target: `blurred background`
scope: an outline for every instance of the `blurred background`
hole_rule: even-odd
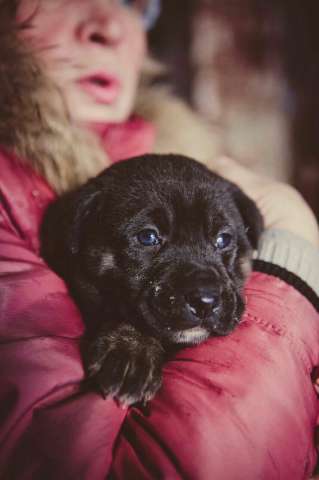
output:
[[[169,79],[175,92],[186,100],[221,132],[224,151],[247,165],[257,165],[257,169],[273,177],[291,182],[297,187],[310,204],[319,218],[319,97],[318,93],[319,73],[319,0],[297,0],[162,0],[163,13],[155,28],[150,33],[151,53],[168,66]]]

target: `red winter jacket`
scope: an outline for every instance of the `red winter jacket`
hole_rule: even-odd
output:
[[[82,320],[62,280],[49,270],[39,255],[38,228],[44,208],[54,195],[44,181],[7,154],[1,153],[0,158],[0,363],[0,478],[7,480],[98,480],[107,478],[128,480],[132,479],[261,480],[303,480],[310,476],[316,460],[313,437],[318,411],[318,404],[310,377],[313,367],[319,363],[319,316],[311,303],[294,288],[276,277],[256,272],[252,274],[246,289],[247,308],[240,327],[228,337],[211,339],[200,346],[183,350],[165,366],[163,388],[145,411],[137,408],[122,409],[111,399],[104,400],[98,393],[81,393],[80,388],[83,372],[78,342],[83,332]]]

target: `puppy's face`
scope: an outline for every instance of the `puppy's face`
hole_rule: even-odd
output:
[[[193,344],[201,342],[210,335],[224,335],[230,332],[238,322],[243,311],[242,289],[244,280],[248,273],[251,254],[261,228],[261,218],[254,204],[232,184],[215,175],[193,160],[175,156],[147,156],[120,163],[110,168],[80,191],[72,207],[75,212],[69,226],[69,233],[66,237],[66,249],[61,259],[67,254],[69,259],[62,262],[69,265],[68,279],[72,285],[72,272],[77,278],[73,283],[74,290],[81,284],[81,296],[85,292],[87,304],[94,304],[102,311],[107,308],[108,315],[118,315],[148,331],[168,344]]]

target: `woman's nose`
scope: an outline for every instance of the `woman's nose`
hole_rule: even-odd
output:
[[[119,15],[115,15],[110,12],[105,18],[97,20],[87,20],[81,24],[78,30],[78,38],[81,42],[94,44],[102,46],[115,46],[119,44],[122,40],[124,36],[124,26]]]

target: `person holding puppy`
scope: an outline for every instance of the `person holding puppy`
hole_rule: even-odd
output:
[[[157,1],[83,0],[0,0],[0,33],[0,116],[0,326],[2,338],[0,349],[2,372],[0,383],[1,424],[0,478],[149,478],[300,479],[308,478],[315,464],[316,454],[312,438],[318,412],[317,402],[310,374],[318,362],[319,325],[318,320],[318,257],[319,235],[316,220],[297,192],[290,187],[260,178],[228,159],[213,160],[219,152],[217,139],[210,135],[206,125],[178,101],[152,90],[138,89],[141,78],[147,77],[145,29],[155,20],[159,5]],[[148,152],[174,152],[194,157],[235,182],[255,201],[263,214],[266,228],[257,251],[254,270],[246,286],[246,310],[241,325],[228,337],[210,339],[198,347],[180,351],[164,368],[163,386],[146,408],[123,409],[111,398],[104,399],[95,391],[82,391],[83,370],[79,346],[84,330],[81,318],[62,281],[47,266],[39,254],[39,229],[45,208],[57,195],[80,185],[114,162]]]

